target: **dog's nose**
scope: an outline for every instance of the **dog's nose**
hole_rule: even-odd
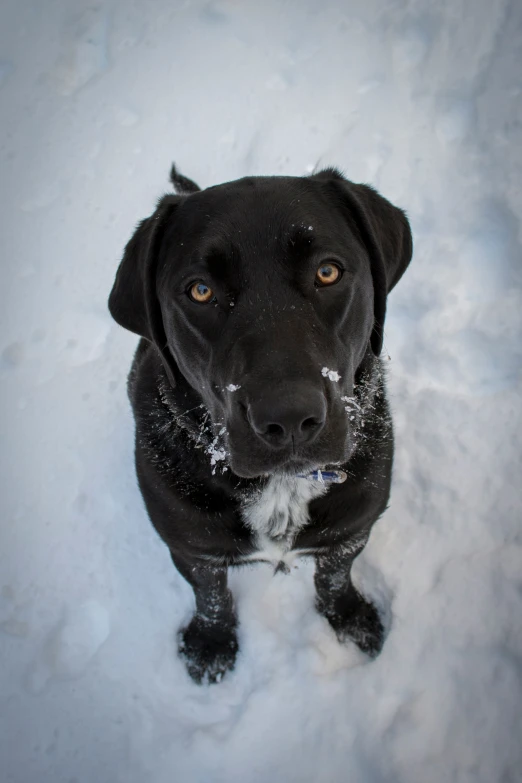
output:
[[[274,395],[266,395],[261,399],[250,403],[248,407],[248,420],[256,435],[267,444],[274,448],[281,448],[289,445],[293,442],[295,446],[313,441],[319,434],[325,425],[326,417],[326,401],[322,393],[306,389],[281,398]]]

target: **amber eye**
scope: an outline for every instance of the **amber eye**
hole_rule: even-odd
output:
[[[205,303],[209,302],[213,299],[214,295],[213,291],[205,284],[201,282],[197,282],[192,285],[189,290],[189,294],[191,298],[195,301],[199,303]]]
[[[338,281],[341,275],[341,271],[339,267],[334,264],[327,263],[320,266],[317,271],[315,280],[317,285],[324,286],[331,285]]]

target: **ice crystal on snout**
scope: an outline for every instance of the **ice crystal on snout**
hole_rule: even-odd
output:
[[[329,380],[333,382],[337,382],[339,381],[341,377],[339,373],[326,367],[323,367],[321,371],[323,376],[328,378]]]
[[[227,454],[226,450],[223,446],[219,444],[220,437],[226,432],[226,428],[222,427],[211,443],[206,449],[206,453],[210,456],[211,459],[212,475],[215,475],[218,462],[226,460]],[[222,473],[224,473],[227,469],[226,465],[222,465]]]
[[[211,456],[211,466],[216,466],[217,462],[226,459],[226,452],[224,448],[218,446],[218,442],[219,436],[216,437],[207,449],[207,453]]]
[[[356,411],[362,412],[361,406],[354,397],[342,396],[341,399],[342,401],[348,403],[345,406],[345,412],[352,414],[355,408]]]
[[[231,392],[234,392],[241,388],[241,386],[230,383],[226,387],[227,390]]]

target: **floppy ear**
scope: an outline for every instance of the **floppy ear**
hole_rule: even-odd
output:
[[[327,169],[313,176],[317,178],[329,180],[337,191],[344,207],[354,221],[361,239],[369,253],[374,291],[374,326],[371,338],[371,346],[374,354],[378,356],[382,349],[384,323],[386,311],[386,297],[399,280],[410,262],[413,248],[411,231],[405,212],[394,206],[370,186],[353,183],[346,179],[335,169]]]
[[[165,196],[160,201],[154,214],[140,223],[125,249],[108,302],[109,310],[115,321],[125,328],[153,342],[160,354],[171,384],[175,386],[176,365],[168,347],[159,303],[156,291],[156,278],[160,245],[166,225],[180,200],[178,196]]]

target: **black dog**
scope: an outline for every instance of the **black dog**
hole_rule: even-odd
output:
[[[387,296],[411,260],[412,240],[406,215],[368,186],[353,184],[332,168],[308,177],[252,177],[202,190],[173,168],[170,176],[177,194],[162,197],[153,215],[141,222],[126,248],[109,301],[110,313],[120,325],[142,336],[129,377],[129,393],[136,420],[136,464],[140,487],[152,522],[170,550],[175,566],[195,590],[196,613],[180,635],[179,649],[194,680],[218,681],[234,664],[238,647],[233,599],[227,585],[227,567],[262,560],[283,571],[297,555],[314,555],[317,606],[342,640],[349,637],[371,656],[381,651],[384,631],[376,609],[353,588],[350,573],[353,562],[367,541],[371,527],[386,508],[390,488],[393,448],[392,428],[380,358]]]

